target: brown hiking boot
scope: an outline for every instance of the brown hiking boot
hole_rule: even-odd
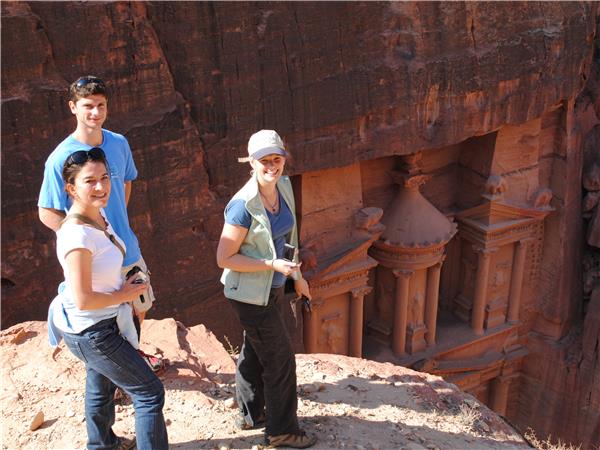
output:
[[[267,439],[268,448],[284,447],[299,448],[307,448],[313,446],[317,442],[317,438],[314,436],[308,436],[303,432],[300,434],[285,434],[274,436],[269,436]]]

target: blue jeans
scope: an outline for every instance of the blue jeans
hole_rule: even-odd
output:
[[[168,450],[168,440],[166,427],[162,411],[164,403],[164,386],[137,352],[119,333],[115,318],[101,321],[78,334],[64,333],[63,337],[66,344],[74,355],[85,363],[87,375],[86,380],[85,413],[88,437],[87,449],[92,450],[111,450],[117,448],[117,438],[111,428],[115,420],[114,393],[117,385],[130,396],[135,410],[135,423],[137,447],[140,450]]]

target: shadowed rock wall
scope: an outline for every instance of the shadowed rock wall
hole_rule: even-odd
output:
[[[593,237],[598,235],[597,204],[590,200],[594,197],[600,197],[600,150],[598,146],[600,109],[600,50],[597,43],[592,68],[584,89],[572,104],[572,119],[565,121],[566,125],[553,139],[555,154],[564,156],[555,160],[553,190],[560,195],[556,214],[546,220],[544,253],[534,326],[528,342],[530,356],[525,359],[514,421],[560,438],[564,441],[581,443],[583,448],[596,448],[600,443],[600,336],[600,242]],[[587,194],[582,201],[582,185]]]
[[[153,318],[173,316],[189,325],[204,322],[218,337],[239,335],[221,293],[214,253],[222,223],[222,207],[248,176],[248,167],[237,163],[249,135],[258,128],[276,128],[288,142],[294,156],[293,174],[345,166],[356,162],[450,146],[508,125],[520,125],[540,117],[566,124],[562,132],[547,136],[548,172],[559,170],[552,188],[562,209],[547,229],[548,251],[544,253],[539,313],[536,331],[554,341],[565,337],[581,315],[578,304],[581,250],[567,243],[580,240],[580,191],[582,139],[577,117],[597,124],[597,116],[574,103],[590,75],[597,6],[591,3],[457,3],[291,3],[114,2],[101,3],[2,2],[2,328],[26,320],[43,319],[62,275],[54,253],[54,235],[37,220],[36,202],[46,156],[75,126],[66,104],[67,84],[82,74],[94,73],[111,84],[110,117],[105,126],[128,136],[140,174],[133,187],[131,221],[153,275],[153,283],[159,299]],[[552,420],[539,425],[542,432],[552,430]],[[542,391],[532,408],[544,408]]]

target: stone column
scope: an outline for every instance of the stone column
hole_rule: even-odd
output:
[[[509,323],[514,324],[519,321],[519,315],[521,295],[525,265],[525,259],[527,247],[527,240],[521,240],[523,241],[516,242],[511,274],[511,280],[509,298],[507,319]]]
[[[349,332],[349,342],[348,346],[349,352],[349,356],[362,357],[363,325],[363,316],[364,296],[371,292],[372,288],[368,286],[362,286],[364,287],[356,288],[351,290]]]
[[[425,337],[428,346],[435,346],[436,327],[438,304],[439,295],[440,275],[443,260],[428,269],[427,280],[426,300],[425,311],[425,324],[427,329]]]
[[[392,349],[397,356],[402,356],[406,354],[406,336],[408,307],[409,285],[410,279],[414,272],[409,270],[393,270],[393,273],[396,278],[394,316]]]
[[[487,249],[474,246],[474,250],[478,253],[478,261],[475,284],[474,293],[473,306],[471,316],[471,325],[476,335],[481,335],[485,332],[483,328],[484,322],[484,318],[486,297],[491,253],[496,249]]]
[[[491,409],[495,412],[503,416],[506,414],[507,403],[508,399],[508,393],[510,381],[510,378],[500,375],[492,380],[491,387]]]
[[[303,312],[304,316],[303,325],[303,337],[306,353],[317,353],[317,348],[318,336],[319,332],[320,318],[318,312],[316,311],[318,302],[313,299],[311,302],[311,311],[306,310],[303,305]]]

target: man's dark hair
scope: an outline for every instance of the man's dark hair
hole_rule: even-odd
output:
[[[81,77],[71,84],[69,91],[69,100],[75,102],[82,98],[84,98],[93,95],[102,95],[108,99],[107,90],[104,81],[97,77],[89,75],[87,76]]]

